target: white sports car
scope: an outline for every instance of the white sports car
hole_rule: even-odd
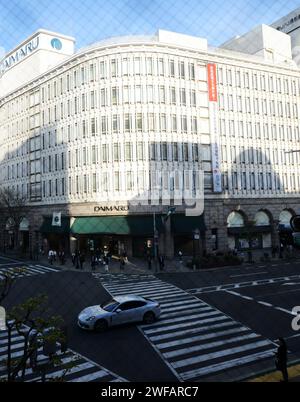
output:
[[[98,332],[105,331],[108,327],[135,322],[143,322],[146,324],[150,324],[160,317],[161,312],[159,303],[148,298],[132,295],[120,296],[113,299],[100,305],[97,305],[85,308],[78,316],[78,326],[83,329],[88,330],[94,330]]]

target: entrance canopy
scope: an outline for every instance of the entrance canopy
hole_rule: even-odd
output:
[[[153,235],[154,230],[153,219],[153,215],[149,215],[145,216],[114,216],[92,217],[80,217],[76,218],[71,228],[71,233],[82,235],[99,234],[122,235]],[[163,232],[163,226],[161,216],[156,216],[156,228],[159,232]]]

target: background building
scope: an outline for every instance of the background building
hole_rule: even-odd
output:
[[[300,7],[287,15],[274,22],[271,26],[281,32],[285,33],[289,35],[291,39],[291,43],[292,47],[293,57],[298,66],[300,63]]]
[[[180,249],[191,255],[193,248],[193,234],[196,229],[200,230],[203,247],[209,252],[240,248],[268,249],[279,242],[278,223],[288,226],[290,215],[295,213],[299,199],[299,153],[286,153],[299,148],[299,71],[292,58],[289,36],[263,25],[242,37],[229,41],[220,48],[209,48],[205,39],[163,31],[152,37],[126,37],[107,40],[73,53],[74,39],[45,31],[39,31],[5,57],[1,64],[0,131],[0,185],[13,187],[29,198],[21,230],[29,247],[61,247],[71,251],[78,247],[87,251],[106,246],[116,253],[125,249],[129,255],[143,255],[152,245],[156,228],[160,252],[171,257]],[[205,193],[205,213],[197,217],[186,217],[182,199],[199,198]],[[10,225],[6,220],[1,242],[9,242]],[[53,225],[53,213],[62,213],[58,225]],[[165,220],[169,206],[176,206],[175,213]],[[35,70],[37,57],[44,61]],[[27,54],[20,53],[20,49],[27,49]]]

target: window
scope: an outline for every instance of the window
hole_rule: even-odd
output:
[[[125,160],[128,161],[132,161],[132,143],[128,142],[126,142],[125,147]]]
[[[111,98],[112,105],[118,105],[119,101],[118,99],[119,97],[119,91],[117,87],[113,87],[112,90],[112,95],[111,93],[112,100]]]
[[[130,132],[132,128],[132,119],[131,114],[128,113],[124,115],[124,126],[125,132]]]
[[[163,76],[164,76],[164,59],[160,58],[159,60],[158,58],[158,75]]]
[[[111,59],[111,77],[116,77],[117,75],[117,62],[114,58],[112,61]]]
[[[136,75],[140,75],[141,73],[141,58],[139,57],[135,57],[134,60],[134,72]]]
[[[169,73],[170,77],[174,78],[175,76],[175,64],[174,60],[169,60]]]
[[[146,65],[147,75],[153,75],[153,61],[152,57],[147,57]]]
[[[176,89],[175,87],[171,87],[170,90],[170,103],[174,105],[176,105]]]
[[[182,106],[186,106],[186,91],[183,87],[181,90],[180,88],[180,105]]]
[[[195,67],[194,63],[189,63],[189,79],[191,80],[195,80]]]
[[[143,131],[143,124],[142,113],[137,113],[136,116],[136,130],[140,132]]]
[[[184,79],[185,79],[185,63],[183,62],[179,62],[179,78]]]

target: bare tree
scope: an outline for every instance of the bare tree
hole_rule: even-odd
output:
[[[19,240],[19,227],[22,220],[24,216],[24,212],[26,204],[26,198],[19,192],[13,188],[0,188],[0,213],[1,213],[5,223],[6,223],[8,219],[11,219],[11,222],[14,233],[15,244],[18,248]]]
[[[29,366],[35,374],[43,382],[47,381],[47,370],[59,365],[64,367],[56,378],[51,377],[48,381],[64,381],[65,377],[72,368],[76,367],[78,358],[76,356],[66,364],[63,364],[62,355],[59,349],[59,345],[66,344],[66,335],[62,329],[64,325],[61,317],[51,315],[48,310],[47,305],[48,297],[44,295],[40,295],[35,297],[30,298],[21,304],[11,309],[7,316],[6,324],[7,328],[7,358],[1,362],[5,369],[6,375],[2,380],[11,382],[18,381],[24,381]],[[17,332],[22,339],[22,348],[21,353],[18,357],[14,357],[12,352],[12,338],[13,332]],[[43,349],[43,361],[40,365],[37,358],[40,351],[41,346]]]

